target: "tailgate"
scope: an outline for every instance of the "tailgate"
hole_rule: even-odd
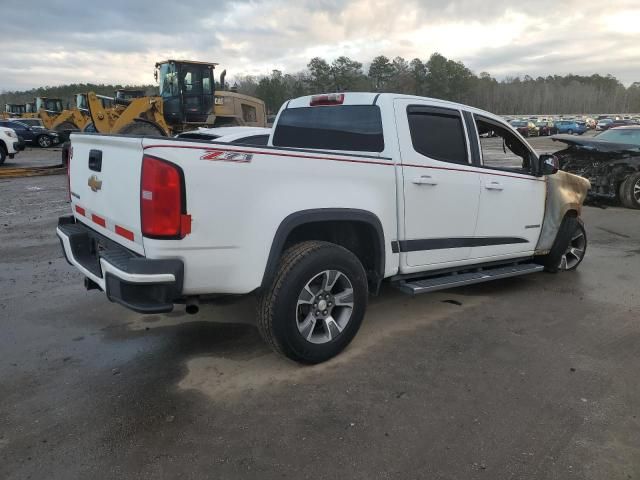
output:
[[[72,210],[75,217],[80,221],[101,234],[140,254],[144,254],[141,231],[140,206],[140,188],[142,159],[143,155],[142,139],[116,136],[75,134],[71,136],[72,156],[69,169]]]

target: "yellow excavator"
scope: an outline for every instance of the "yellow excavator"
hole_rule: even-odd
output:
[[[156,64],[155,76],[159,84],[159,96],[139,96],[126,93],[134,91],[123,91],[114,97],[105,97],[91,92],[86,96],[94,132],[107,133],[168,136],[202,126],[229,126],[233,125],[266,126],[266,111],[264,102],[256,98],[226,90],[216,91],[213,73],[217,64],[213,63],[182,60],[166,60]],[[113,108],[104,107],[104,101],[112,102]],[[219,84],[224,85],[224,71]]]

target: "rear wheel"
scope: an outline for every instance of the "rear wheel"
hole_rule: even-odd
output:
[[[5,145],[0,144],[0,165],[4,164],[5,161],[7,156],[7,152],[4,146]]]
[[[572,134],[574,133],[572,129],[570,129],[566,132],[570,135],[574,135]]]
[[[297,362],[312,364],[323,362],[340,353],[351,341],[359,329],[366,309],[368,290],[366,275],[363,266],[355,255],[343,247],[326,242],[308,241],[293,246],[283,254],[273,284],[261,295],[258,306],[258,325],[261,335],[274,350]]]
[[[129,135],[154,136],[167,136],[163,129],[160,126],[153,122],[141,119],[134,119],[133,122],[126,125],[117,132],[118,134]]]
[[[623,206],[634,209],[640,209],[640,173],[634,173],[636,174],[629,175],[623,182],[620,187],[619,194],[620,200]]]

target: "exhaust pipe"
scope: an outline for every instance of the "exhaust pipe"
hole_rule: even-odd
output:
[[[194,315],[198,313],[199,311],[199,301],[198,297],[189,297],[186,302],[186,305],[185,310],[187,314]]]

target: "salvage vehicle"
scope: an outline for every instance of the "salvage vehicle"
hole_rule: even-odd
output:
[[[109,299],[140,313],[170,312],[176,304],[184,304],[187,313],[197,313],[200,302],[250,294],[258,295],[258,328],[265,341],[276,351],[300,363],[319,363],[336,355],[349,344],[363,321],[369,293],[377,294],[384,281],[411,295],[542,271],[574,270],[584,258],[587,239],[580,212],[590,182],[557,169],[557,159],[551,155],[537,155],[524,139],[498,116],[467,106],[428,98],[386,93],[341,93],[300,97],[283,103],[266,146],[243,145],[188,139],[79,134],[72,135],[69,162],[69,190],[72,215],[59,218],[57,230],[66,259],[85,275],[85,288],[102,290]],[[500,139],[479,137],[490,130]]]
[[[604,131],[611,127],[611,125],[614,121],[613,119],[609,118],[602,118],[604,119],[599,119],[596,125],[596,130],[599,131]]]
[[[7,157],[13,159],[16,154],[21,150],[20,145],[20,141],[19,137],[13,129],[1,126],[0,127],[0,165],[4,164]]]
[[[18,120],[0,120],[0,126],[11,128],[29,144],[36,145],[42,148],[48,148],[57,145],[60,141],[59,133],[45,128],[36,127],[32,127],[22,122],[22,119]]]
[[[525,137],[535,136],[539,136],[540,132],[538,127],[534,123],[530,121],[515,120],[510,122],[513,128],[515,128],[519,133]]]
[[[535,123],[539,130],[539,136],[549,136],[554,135],[558,133],[558,130],[553,121],[543,121]]]
[[[572,120],[560,120],[555,123],[556,131],[560,134],[567,134],[571,135],[576,134],[581,135],[587,131],[588,129],[585,123]]]
[[[592,185],[587,195],[596,199],[617,200],[626,208],[640,209],[640,126],[626,126],[609,129],[592,138],[579,138],[568,136],[554,136],[553,140],[565,143],[568,147],[555,153],[560,162],[560,168],[565,171],[570,172],[588,179]]]

